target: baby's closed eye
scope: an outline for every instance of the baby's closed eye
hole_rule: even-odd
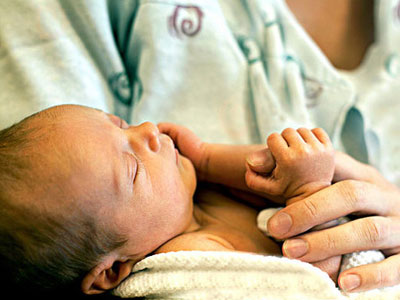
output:
[[[129,128],[129,124],[126,121],[119,117],[115,115],[111,114],[107,114],[107,115],[112,123],[116,125],[118,127],[122,129],[127,129]]]

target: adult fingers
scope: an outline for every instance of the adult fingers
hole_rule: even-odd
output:
[[[388,217],[381,217],[368,217],[355,220],[342,225],[324,230],[313,232],[291,239],[285,241],[283,245],[283,251],[284,255],[290,258],[297,258],[303,261],[312,262],[320,261],[327,258],[338,255],[366,250],[383,249],[390,249],[400,246],[400,218]]]
[[[356,292],[396,285],[400,283],[400,254],[389,257],[380,262],[352,268],[341,273],[338,281],[341,288],[348,292]]]
[[[390,215],[395,209],[399,193],[395,193],[391,190],[382,190],[377,186],[370,183],[352,180],[346,180],[334,184],[313,194],[305,199],[292,204],[286,207],[274,215],[268,222],[268,230],[274,238],[285,239],[302,233],[313,227],[352,213],[357,212],[376,215]]]
[[[270,173],[275,167],[275,161],[271,153],[271,152],[268,148],[264,148],[264,149],[251,153],[246,159],[247,162],[249,166],[250,170],[257,173],[266,174]]]
[[[245,178],[246,184],[250,189],[267,195],[278,196],[282,194],[282,184],[278,181],[273,178],[260,175],[258,173],[252,172],[247,166],[247,170],[245,174]]]

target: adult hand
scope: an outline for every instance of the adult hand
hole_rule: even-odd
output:
[[[307,180],[314,182],[314,187],[308,186],[308,195],[322,189],[323,185],[321,181],[324,177],[330,182],[332,178],[334,167],[333,149],[329,140],[324,132],[319,129],[315,129],[312,133],[305,129],[300,129],[302,136],[307,137],[306,141],[296,144],[297,140],[289,139],[291,143],[289,148],[287,148],[288,139],[288,132],[284,131],[282,135],[276,134],[270,135],[267,140],[268,146],[260,151],[252,153],[247,160],[247,171],[245,176],[247,185],[253,190],[264,193],[267,198],[267,194],[281,195],[285,193],[289,195],[294,195],[286,185],[284,181],[289,180],[293,184],[300,182],[302,187]],[[332,280],[336,282],[341,264],[341,254],[313,264],[328,273]],[[300,192],[295,197],[289,196],[285,204],[289,205],[300,200],[304,199],[307,195]],[[320,230],[337,225],[337,220],[317,226],[311,230]],[[317,162],[331,162],[330,167],[324,166]],[[316,133],[320,138],[311,139]],[[298,163],[306,164],[299,169]],[[321,137],[325,143],[321,144]],[[299,174],[296,169],[303,172]],[[316,158],[314,165],[313,158]],[[284,141],[283,145],[280,141]]]
[[[328,261],[343,254],[364,250],[382,250],[388,257],[381,262],[357,267],[345,271],[339,275],[339,284],[342,289],[353,292],[394,285],[400,283],[400,189],[386,181],[378,172],[369,167],[360,166],[359,171],[366,180],[346,180],[340,181],[318,192],[303,200],[286,207],[271,218],[268,224],[268,230],[275,237],[281,239],[287,239],[283,245],[283,254],[288,257],[312,263],[323,269],[330,263],[319,263],[328,259]],[[365,216],[342,225],[328,229],[303,234],[308,230],[313,227],[349,214],[354,213]],[[366,171],[370,172],[370,176],[366,176]]]

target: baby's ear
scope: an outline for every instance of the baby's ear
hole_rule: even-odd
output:
[[[132,260],[120,261],[122,260],[109,260],[108,262],[106,261],[95,267],[84,277],[82,281],[81,286],[82,291],[86,294],[99,294],[112,289],[118,286],[121,281],[127,277],[130,273],[135,262]]]

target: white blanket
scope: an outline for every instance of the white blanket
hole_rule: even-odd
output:
[[[279,299],[305,299],[309,300],[324,299],[342,300],[347,299],[386,299],[400,299],[400,286],[371,291],[363,293],[346,295],[338,289],[328,275],[310,264],[281,257],[266,256],[247,253],[230,252],[182,251],[160,254],[148,257],[134,266],[132,275],[113,291],[114,295],[126,298],[143,297],[154,299],[211,299],[220,300],[227,299],[231,300],[238,299],[262,299],[266,300]]]
[[[278,257],[239,252],[189,251],[180,251],[154,255],[146,258],[135,265],[130,276],[114,290],[112,294],[125,298],[144,297],[154,299],[207,299],[220,300],[227,299],[232,300],[239,299],[253,300],[291,299],[323,300],[330,299],[340,300],[351,299],[380,299],[389,300],[400,299],[400,285],[390,288],[378,289],[363,293],[346,294],[338,289],[326,273],[308,263],[282,257]],[[359,265],[381,261],[384,257],[380,251],[364,251],[343,256],[341,270]],[[265,219],[270,216],[262,211],[259,215],[257,227],[264,228]]]

